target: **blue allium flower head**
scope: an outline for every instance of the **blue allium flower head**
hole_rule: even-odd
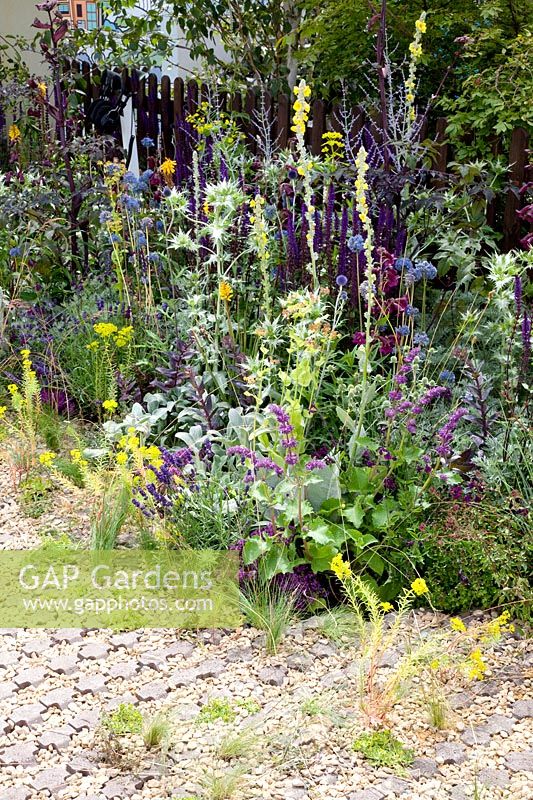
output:
[[[406,315],[410,317],[414,317],[418,316],[420,312],[418,308],[409,304],[406,308],[406,312],[405,310]]]
[[[146,245],[147,241],[146,237],[142,231],[138,231],[136,237],[137,241],[137,245],[142,247]]]
[[[359,234],[349,237],[347,244],[348,248],[351,252],[361,252],[364,248],[364,241],[363,237]]]
[[[437,275],[437,269],[431,262],[425,261],[421,261],[415,263],[415,269],[420,273],[420,277],[426,280],[433,280]]]
[[[400,273],[403,270],[407,270],[411,269],[413,265],[411,260],[407,258],[399,258],[395,260],[393,265],[395,270]]]
[[[161,258],[160,254],[156,252],[152,252],[149,256],[149,260],[153,263],[159,263],[161,259]]]
[[[264,215],[267,220],[271,220],[275,219],[277,211],[276,206],[272,204],[265,206],[264,213]]]
[[[292,166],[291,165],[288,169],[288,173],[287,173],[289,180],[296,180],[298,177],[298,172],[296,168]]]
[[[22,252],[21,247],[17,246],[13,246],[9,251],[9,253],[10,257],[15,258],[20,256]]]
[[[339,294],[341,300],[345,301],[348,299],[348,295],[346,291],[342,290]]]
[[[163,220],[157,220],[156,223],[156,229],[160,232],[162,232],[164,229],[164,225],[162,221]]]
[[[398,335],[404,337],[409,335],[410,333],[410,327],[407,325],[402,325],[397,327],[396,326],[395,333]]]
[[[155,142],[150,137],[146,136],[141,141],[141,145],[144,147],[148,148],[153,147],[155,146]]]
[[[336,278],[336,285],[339,287],[345,287],[348,281],[347,277],[345,275],[339,274]]]
[[[100,213],[99,218],[99,222],[102,224],[110,220],[111,218],[111,214],[108,210],[104,210]]]
[[[413,341],[415,345],[422,346],[428,346],[430,341],[428,335],[424,332],[419,332],[415,334]]]
[[[445,369],[440,373],[439,378],[442,382],[447,383],[451,383],[451,384],[455,383],[455,375],[452,371]]]

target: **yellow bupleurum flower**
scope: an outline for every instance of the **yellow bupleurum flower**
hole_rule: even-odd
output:
[[[390,602],[384,601],[385,602],[381,602],[381,609],[386,612],[392,611],[393,610],[393,606]]]
[[[166,180],[170,179],[174,174],[176,170],[176,161],[169,158],[167,158],[160,164],[160,171]]]
[[[349,563],[343,561],[342,555],[339,552],[332,560],[330,566],[331,569],[339,580],[350,577],[352,573]]]
[[[226,302],[230,302],[233,296],[233,290],[230,284],[226,281],[222,281],[219,286],[219,296],[222,301]]]
[[[50,467],[57,456],[54,452],[48,451],[43,453],[39,456],[39,460],[42,465],[46,467]]]
[[[469,668],[469,675],[471,679],[475,679],[482,680],[485,676],[487,668],[479,649],[475,649],[470,655],[468,660]]]
[[[116,459],[117,464],[122,465],[126,464],[128,460],[128,454],[123,451],[118,453],[117,452]]]
[[[108,399],[108,400],[103,401],[102,406],[107,412],[111,413],[115,411],[118,407],[118,405],[117,401],[112,399]]]
[[[411,584],[411,588],[415,594],[415,595],[420,596],[430,593],[428,587],[424,579],[420,578],[416,578]]]
[[[460,632],[465,632],[467,629],[465,623],[459,618],[455,617],[450,619],[450,626],[453,631]]]
[[[14,395],[18,393],[19,389],[17,385],[15,384],[10,384],[7,386],[8,392],[12,395]]]
[[[19,128],[16,124],[12,124],[8,131],[8,137],[11,143],[17,143],[21,138],[21,132]]]
[[[0,406],[0,420],[4,417],[7,411],[7,407],[5,406]]]
[[[107,338],[118,332],[117,326],[112,323],[102,322],[93,325],[93,329],[95,333],[103,338]]]

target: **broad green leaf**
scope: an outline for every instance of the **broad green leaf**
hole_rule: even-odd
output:
[[[243,564],[248,565],[254,562],[269,549],[269,543],[266,541],[258,537],[250,537],[245,544],[243,550]]]

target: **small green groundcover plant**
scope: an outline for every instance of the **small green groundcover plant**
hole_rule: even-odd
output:
[[[143,729],[143,716],[140,710],[130,703],[121,703],[115,712],[109,715],[104,717],[102,721],[103,727],[108,731],[118,736],[122,736],[130,734],[140,734]]]
[[[353,750],[360,753],[369,761],[379,766],[393,768],[391,769],[408,767],[414,761],[414,753],[412,749],[407,748],[388,730],[380,730],[361,734],[353,743]]]

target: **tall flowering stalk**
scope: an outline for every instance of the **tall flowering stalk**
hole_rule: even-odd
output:
[[[423,34],[426,32],[426,12],[422,12],[415,24],[415,36],[413,40],[409,45],[410,57],[408,78],[405,82],[405,94],[407,127],[409,131],[416,117],[415,102],[416,74],[417,66],[422,54],[422,47],[421,42]]]
[[[271,318],[271,309],[270,282],[269,268],[270,254],[268,250],[268,236],[266,220],[264,214],[264,208],[265,200],[260,194],[256,194],[254,198],[250,202],[250,208],[254,211],[250,217],[250,221],[253,225],[253,245],[258,255],[261,274],[263,295],[263,300],[265,316],[269,322]]]
[[[361,352],[362,358],[362,391],[356,437],[360,436],[366,405],[366,387],[370,370],[371,327],[372,319],[372,303],[375,279],[373,268],[373,231],[366,194],[368,189],[368,184],[366,180],[366,174],[369,168],[366,150],[362,145],[357,154],[356,163],[357,176],[355,181],[356,195],[356,210],[365,235],[364,244],[364,250],[366,261],[365,283],[366,289],[365,330],[365,345]]]
[[[307,99],[311,93],[310,88],[303,79],[294,89],[296,99],[293,106],[294,114],[291,130],[296,134],[296,147],[298,155],[298,165],[297,170],[303,181],[303,196],[306,227],[306,238],[310,255],[310,271],[314,290],[318,289],[317,258],[314,246],[316,224],[311,181],[311,174],[313,167],[313,163],[310,159],[305,144],[305,134],[307,121],[309,116],[310,106]]]

